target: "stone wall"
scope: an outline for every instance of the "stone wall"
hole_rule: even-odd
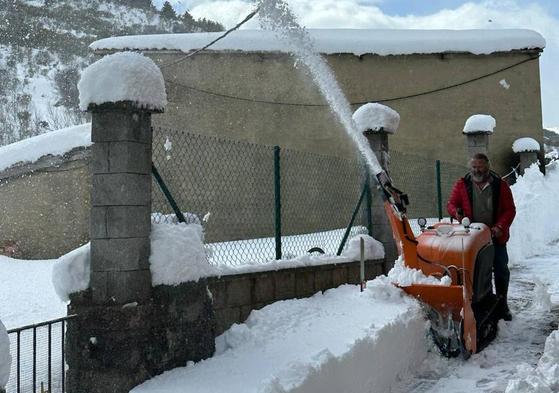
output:
[[[216,321],[216,336],[224,332],[234,323],[240,323],[246,320],[251,311],[260,308],[280,300],[309,297],[318,292],[337,287],[345,283],[356,284],[360,283],[360,266],[359,262],[344,263],[307,267],[294,268],[272,271],[224,276],[208,280],[208,286],[211,293]],[[365,262],[365,279],[371,279],[385,272],[385,260],[374,260]]]

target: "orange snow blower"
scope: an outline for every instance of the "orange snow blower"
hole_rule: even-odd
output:
[[[496,337],[499,317],[498,309],[499,301],[492,289],[492,274],[494,251],[490,229],[483,224],[468,225],[441,223],[426,227],[424,219],[420,225],[423,232],[416,238],[413,233],[406,214],[407,196],[393,187],[388,176],[383,172],[377,176],[385,196],[385,209],[390,221],[395,241],[407,267],[421,270],[425,275],[439,278],[450,277],[451,282],[450,286],[415,283],[402,289],[407,293],[419,299],[426,307],[431,324],[431,331],[435,343],[446,357],[453,357],[462,354],[465,358],[480,351]]]

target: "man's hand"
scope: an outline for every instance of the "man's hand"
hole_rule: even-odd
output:
[[[503,232],[501,228],[497,226],[493,226],[491,229],[492,236],[495,238],[500,238],[502,236]]]
[[[455,215],[458,222],[461,223],[462,219],[464,218],[463,211],[461,208],[457,208],[456,210],[456,214]]]

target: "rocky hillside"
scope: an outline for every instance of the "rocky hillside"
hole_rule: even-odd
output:
[[[77,110],[78,94],[76,86],[80,73],[93,59],[87,48],[91,42],[104,37],[119,35],[169,33],[224,30],[222,25],[205,19],[196,20],[189,14],[177,15],[168,2],[159,12],[149,0],[0,0],[0,145],[11,143],[24,138],[85,121],[85,115]]]

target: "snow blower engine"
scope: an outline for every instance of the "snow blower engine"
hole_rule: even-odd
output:
[[[425,218],[420,222],[421,234],[415,237],[411,229],[406,213],[406,207],[409,203],[407,195],[392,186],[391,180],[384,171],[376,176],[384,192],[384,204],[398,249],[407,267],[420,270],[426,275],[439,278],[450,277],[451,282],[450,286],[415,283],[402,289],[422,302],[427,310],[434,341],[444,356],[451,357],[461,355],[467,358],[472,354],[480,351],[496,337],[499,317],[498,310],[499,301],[492,288],[492,275],[494,251],[490,229],[484,224],[469,224],[466,219],[460,224],[438,223],[427,227]]]

